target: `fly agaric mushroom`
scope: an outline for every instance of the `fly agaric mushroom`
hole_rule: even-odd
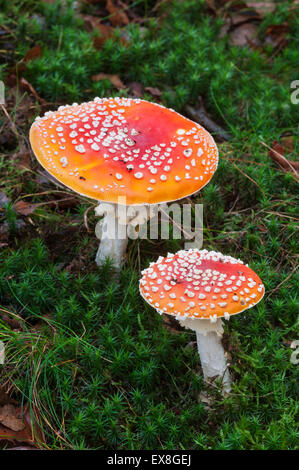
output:
[[[113,235],[109,227],[114,226],[117,216],[119,225],[127,226],[133,219],[138,221],[138,207],[174,201],[198,192],[212,177],[218,165],[218,153],[216,145],[210,134],[198,124],[163,106],[138,99],[116,98],[96,98],[90,102],[59,107],[57,112],[46,112],[44,117],[36,119],[30,130],[30,141],[37,159],[46,170],[61,182],[78,193],[105,203],[100,203],[96,210],[97,215],[104,215],[102,237],[102,242],[98,251],[96,261],[100,265],[108,255],[119,268],[123,258],[127,244],[126,230],[120,230],[121,235]],[[116,215],[115,206],[121,198],[125,205],[133,206],[129,218]]]
[[[205,381],[209,382],[216,377],[221,378],[223,393],[229,393],[231,389],[231,380],[221,339],[223,334],[222,317],[228,321],[230,317],[256,305],[262,298],[264,294],[264,287],[259,277],[246,265],[241,260],[212,251],[193,249],[189,250],[182,250],[174,254],[168,254],[166,258],[161,257],[142,272],[142,276],[139,287],[142,297],[161,314],[165,313],[176,317],[182,326],[196,331],[198,349]]]

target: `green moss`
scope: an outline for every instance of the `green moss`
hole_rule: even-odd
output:
[[[242,258],[259,274],[266,286],[266,297],[256,308],[231,320],[225,327],[234,383],[233,394],[224,401],[215,391],[215,400],[210,409],[198,402],[198,395],[204,388],[196,349],[192,347],[193,333],[186,331],[175,334],[137,294],[139,271],[159,255],[179,249],[181,241],[158,241],[153,245],[145,241],[130,244],[127,264],[118,281],[112,278],[109,265],[98,271],[93,262],[97,246],[93,232],[87,232],[82,220],[89,202],[81,199],[76,208],[57,209],[50,205],[42,206],[31,215],[33,226],[26,221],[27,235],[23,236],[18,227],[21,219],[9,204],[0,213],[0,220],[8,225],[11,244],[0,252],[0,305],[21,317],[23,330],[16,332],[0,319],[0,337],[7,345],[7,365],[1,372],[3,381],[9,377],[16,397],[36,406],[44,423],[49,422],[56,433],[44,424],[49,447],[124,449],[160,448],[175,449],[295,449],[298,436],[295,426],[298,367],[290,362],[290,343],[298,333],[298,274],[294,271],[298,242],[296,230],[296,184],[292,175],[281,172],[270,159],[262,141],[270,145],[285,133],[296,135],[299,107],[290,103],[290,81],[297,79],[299,18],[288,18],[287,2],[282,2],[276,15],[267,17],[260,23],[260,35],[264,35],[268,25],[288,21],[290,26],[290,43],[277,55],[269,47],[263,55],[247,47],[233,48],[226,39],[219,39],[221,20],[210,17],[203,1],[172,2],[168,17],[162,22],[152,18],[142,30],[137,24],[126,27],[129,43],[125,46],[109,39],[99,51],[93,48],[92,35],[85,31],[70,2],[66,8],[33,1],[0,2],[4,21],[15,22],[17,53],[21,58],[34,43],[43,46],[43,56],[29,63],[25,75],[41,96],[51,102],[65,103],[118,94],[109,81],[93,82],[91,76],[100,72],[118,74],[124,83],[134,81],[161,89],[163,104],[181,111],[201,95],[211,116],[232,135],[231,142],[220,145],[220,165],[212,181],[195,200],[204,204],[204,248],[217,250]],[[7,158],[1,160],[1,171],[6,177],[5,191],[13,201],[23,195],[32,193],[31,202],[45,202],[40,183],[27,173],[17,170]],[[74,257],[83,260],[80,269],[69,269]],[[138,12],[146,10],[146,2],[140,2]],[[291,159],[299,152],[297,141]]]

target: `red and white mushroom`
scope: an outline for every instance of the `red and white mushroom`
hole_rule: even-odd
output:
[[[168,314],[178,319],[181,325],[196,331],[198,350],[204,375],[204,379],[208,382],[217,377],[221,379],[223,392],[228,393],[231,389],[231,381],[225,354],[221,340],[223,334],[222,319],[229,320],[230,316],[237,314],[256,305],[262,298],[264,294],[264,287],[260,278],[246,265],[241,260],[212,251],[194,249],[189,251],[184,250],[160,258],[143,271],[139,286],[142,297],[161,314]]]
[[[100,265],[107,255],[119,266],[123,258],[127,243],[126,230],[120,230],[122,236],[115,236],[109,228],[115,225],[115,218],[118,217],[120,224],[126,226],[135,216],[135,223],[141,206],[163,203],[177,200],[197,192],[209,182],[217,168],[218,160],[218,153],[216,145],[210,134],[198,124],[163,106],[138,99],[116,98],[97,98],[86,103],[60,107],[56,112],[48,112],[41,118],[37,118],[30,129],[30,141],[34,152],[38,160],[45,169],[61,182],[78,193],[103,202],[97,209],[97,215],[105,215],[102,234],[102,242],[97,255],[97,261]],[[118,216],[115,210],[116,203],[133,206],[129,217]]]

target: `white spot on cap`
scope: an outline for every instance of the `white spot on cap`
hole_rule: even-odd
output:
[[[66,167],[68,163],[68,161],[66,157],[62,157],[60,160],[61,164],[62,162],[62,167]]]
[[[78,151],[80,153],[85,153],[86,151],[84,146],[80,144],[81,145],[77,145],[75,148],[77,152]]]
[[[94,142],[91,146],[92,149],[96,151],[100,150],[100,147],[95,143]]]
[[[129,138],[127,138],[126,137],[125,142],[128,146],[133,146],[135,145],[135,141]]]
[[[186,157],[190,157],[192,153],[192,149],[190,148],[186,149],[183,151],[184,156]]]

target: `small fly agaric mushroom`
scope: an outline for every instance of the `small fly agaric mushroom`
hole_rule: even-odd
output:
[[[216,145],[211,135],[198,124],[163,106],[138,99],[116,98],[96,98],[90,102],[61,107],[55,112],[47,112],[44,117],[35,119],[30,131],[30,141],[35,155],[44,168],[61,182],[78,193],[103,202],[96,209],[97,215],[104,215],[102,226],[102,241],[95,260],[100,265],[108,255],[114,262],[119,267],[123,259],[127,244],[126,228],[129,223],[144,222],[144,213],[139,208],[149,205],[158,204],[177,200],[197,192],[212,178],[218,163],[218,153]],[[121,199],[121,204],[132,206],[129,213],[116,214],[115,206]],[[116,219],[122,227],[117,235],[114,230]]]
[[[165,313],[176,317],[182,326],[196,331],[198,350],[204,375],[204,379],[208,382],[217,377],[221,378],[223,393],[229,393],[231,389],[231,381],[224,351],[221,341],[223,330],[221,318],[228,320],[230,317],[252,307],[260,301],[264,294],[264,287],[259,277],[246,265],[241,260],[212,251],[193,249],[189,250],[182,250],[174,254],[168,254],[166,258],[161,257],[142,272],[142,277],[140,281],[140,292],[143,298],[161,314]]]

